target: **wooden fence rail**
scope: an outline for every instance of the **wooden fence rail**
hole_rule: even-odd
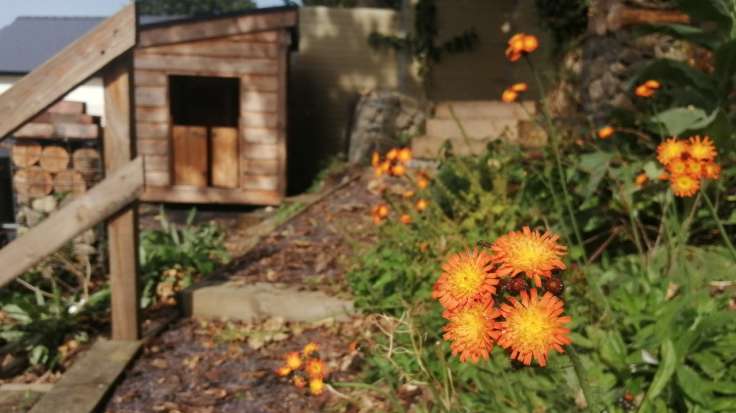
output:
[[[0,250],[0,288],[10,282],[84,231],[107,219],[137,199],[142,192],[144,183],[143,160],[139,157],[120,168],[86,193],[53,214],[19,238]]]
[[[0,141],[33,117],[61,98],[75,87],[85,81],[120,55],[136,45],[136,25],[135,6],[131,4],[64,49],[55,56],[17,82],[9,89],[0,95]]]

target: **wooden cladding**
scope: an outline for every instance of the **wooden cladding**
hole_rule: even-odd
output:
[[[134,54],[134,69],[138,142],[138,152],[143,156],[146,167],[144,200],[172,202],[252,203],[275,204],[283,197],[285,190],[286,65],[289,33],[278,22],[286,16],[288,22],[296,18],[296,12],[287,11],[280,17],[265,15],[219,19],[219,24],[183,24],[170,27],[146,29]],[[218,79],[223,85],[235,79],[235,100],[225,99],[216,92]],[[265,31],[244,33],[254,20],[278,25]],[[223,116],[206,115],[208,107]],[[227,97],[233,92],[232,82],[227,84]]]
[[[183,126],[172,126],[172,139],[174,166],[174,181],[176,185],[184,185],[198,187],[208,187],[208,155],[207,130],[205,127]]]

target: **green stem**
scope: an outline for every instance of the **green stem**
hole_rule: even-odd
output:
[[[567,354],[571,361],[580,386],[583,392],[586,402],[586,411],[592,411],[593,398],[592,395],[593,393],[586,375],[585,370],[579,357],[573,346],[569,346]]]
[[[577,224],[574,212],[571,205],[569,192],[567,186],[566,175],[561,160],[557,131],[551,119],[548,104],[542,83],[538,73],[530,59],[526,56],[525,59],[529,66],[533,74],[539,91],[542,104],[542,113],[549,133],[556,166],[563,194],[563,198],[575,237],[580,247],[585,263],[589,262],[581,234]]]
[[[700,192],[709,210],[715,221],[721,235],[733,258],[736,259],[736,250],[733,245],[729,238],[724,226],[719,218],[715,207],[710,199],[701,187]]]

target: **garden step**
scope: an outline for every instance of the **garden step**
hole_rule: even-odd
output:
[[[474,139],[484,139],[504,137],[506,140],[515,141],[518,136],[518,120],[513,118],[498,118],[496,119],[483,119],[461,120],[460,124],[469,138]],[[454,119],[428,119],[426,125],[426,132],[427,136],[445,138],[464,138],[459,125]]]
[[[451,139],[432,136],[423,136],[412,139],[412,150],[414,157],[422,159],[431,159],[436,158],[439,154],[440,150],[448,139],[452,143],[453,153],[462,156],[482,154],[486,149],[488,141],[484,140],[469,139],[467,142],[463,139]]]
[[[499,101],[446,101],[437,103],[434,114],[434,118],[443,119],[451,119],[450,106],[458,119],[474,119],[505,118],[528,119],[536,113],[535,103],[531,101],[527,101],[519,103],[506,103]]]
[[[280,317],[288,321],[317,321],[329,318],[344,319],[350,316],[353,312],[353,302],[330,296],[320,291],[303,291],[294,286],[287,286],[280,284],[258,282],[251,284],[244,284],[237,282],[223,282],[191,288],[183,292],[182,302],[184,307],[185,314],[195,317],[235,319],[247,321],[264,318]]]

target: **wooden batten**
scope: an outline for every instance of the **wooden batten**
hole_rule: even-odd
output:
[[[166,44],[179,43],[238,35],[245,33],[286,29],[296,26],[298,18],[298,9],[290,9],[279,12],[256,14],[209,19],[204,21],[195,21],[188,23],[181,23],[146,29],[140,33],[139,42],[140,47],[146,47]]]
[[[190,186],[149,186],[148,175],[146,177],[146,187],[140,199],[146,202],[198,203],[219,204],[244,204],[267,205],[276,205],[283,199],[282,195],[276,191],[269,191],[249,190],[245,191],[220,188],[198,188]]]
[[[190,43],[184,43],[137,49],[140,55],[172,55],[216,57],[235,58],[259,58],[276,59],[279,49],[277,43],[263,43],[235,42],[227,39],[208,40]]]
[[[203,127],[189,126],[172,126],[172,141],[173,161],[174,183],[177,185],[183,185],[201,188],[207,187],[208,183],[208,152],[207,129]]]
[[[242,74],[265,75],[277,73],[277,65],[274,59],[246,59],[217,57],[152,54],[142,53],[138,50],[135,61],[135,68],[141,70],[163,70],[182,73],[187,73],[216,76],[238,76]]]

